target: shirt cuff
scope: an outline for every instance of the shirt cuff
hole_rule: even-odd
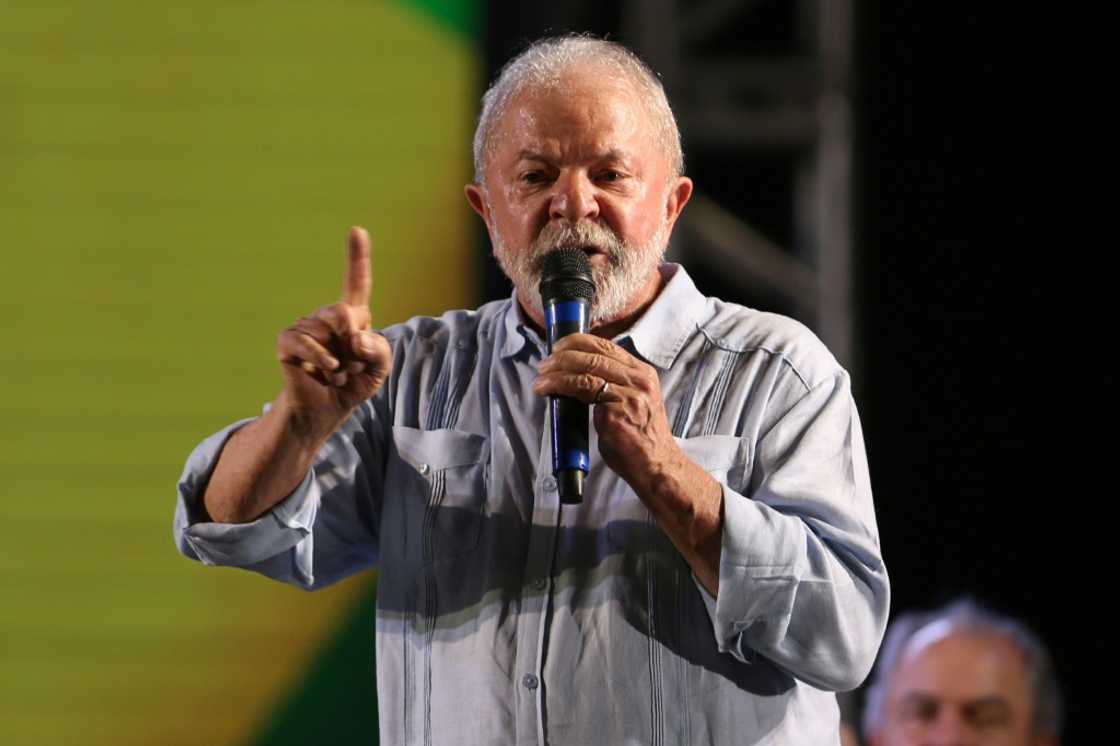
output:
[[[310,584],[312,528],[320,500],[320,490],[310,468],[300,484],[287,496],[269,511],[252,522],[231,524],[201,520],[200,500],[222,450],[231,435],[252,420],[242,420],[227,427],[203,441],[189,457],[178,485],[178,498],[174,524],[174,533],[177,546],[182,553],[207,565],[246,566],[260,562],[295,548],[295,574]]]
[[[775,565],[781,550],[775,551],[781,540],[776,541],[761,506],[722,483],[723,496],[723,513],[718,594],[714,596],[692,575],[711,622],[718,649],[745,663],[755,662],[757,653],[746,644],[744,632],[757,622],[764,621],[768,624],[788,617],[789,609],[785,608],[787,595],[783,591],[793,579],[792,566],[784,563],[779,567]]]

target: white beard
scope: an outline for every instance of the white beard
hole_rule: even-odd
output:
[[[494,254],[500,266],[515,287],[520,302],[538,315],[543,316],[539,287],[544,258],[549,253],[563,247],[592,247],[605,253],[608,260],[607,265],[592,265],[592,274],[597,292],[591,308],[589,323],[593,326],[618,319],[637,299],[637,294],[649,281],[651,275],[660,264],[665,252],[665,223],[664,219],[646,246],[632,247],[624,243],[606,226],[591,222],[573,224],[549,223],[526,250],[513,251],[496,230],[491,235]]]

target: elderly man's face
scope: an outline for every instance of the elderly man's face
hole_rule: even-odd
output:
[[[495,126],[495,147],[486,163],[483,185],[468,185],[467,198],[487,223],[496,258],[514,283],[522,305],[541,323],[537,286],[542,256],[561,246],[580,246],[589,256],[598,289],[591,321],[596,324],[623,318],[653,298],[659,287],[658,267],[672,227],[691,192],[691,181],[671,175],[670,164],[644,106],[631,86],[591,68],[569,71],[555,86],[518,91]]]
[[[959,632],[924,641],[915,637],[893,675],[887,697],[885,722],[881,731],[871,735],[871,745],[876,746],[1030,746],[1051,742],[1033,736],[1031,727],[1032,709],[1030,692],[1023,656],[1013,643],[998,634]]]

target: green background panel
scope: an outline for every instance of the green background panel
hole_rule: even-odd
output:
[[[205,568],[179,557],[170,540],[175,484],[187,454],[200,439],[232,420],[256,414],[280,385],[273,351],[276,334],[299,316],[338,298],[349,225],[366,225],[373,239],[375,325],[474,303],[473,218],[462,197],[478,86],[470,3],[198,2],[186,4],[38,1],[8,2],[0,9],[0,304],[5,343],[0,346],[0,469],[3,479],[0,645],[0,744],[203,744],[278,743],[291,706],[331,692],[318,684],[335,661],[354,662],[355,645],[372,650],[371,573],[312,595],[240,571]],[[372,651],[335,680],[372,682]],[[345,731],[375,733],[373,707]]]

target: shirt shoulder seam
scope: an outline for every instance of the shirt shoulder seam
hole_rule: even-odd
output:
[[[697,324],[697,330],[714,346],[727,352],[740,353],[755,351],[761,351],[777,358],[789,369],[808,392],[813,388],[789,358],[783,353],[762,345],[748,345],[741,347],[736,347],[728,344],[721,339],[714,338],[702,325]]]

